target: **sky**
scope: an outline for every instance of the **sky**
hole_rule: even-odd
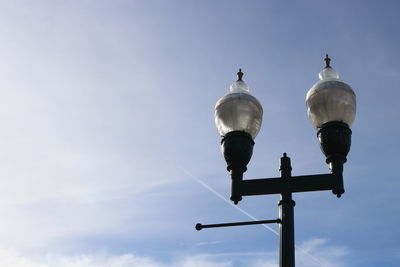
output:
[[[195,267],[278,266],[278,225],[195,230],[195,223],[204,224],[277,218],[279,195],[245,197],[236,207],[229,202],[230,180],[220,148],[220,138],[214,124],[214,105],[236,79],[236,73],[240,67],[252,93],[263,105],[264,117],[245,179],[279,177],[279,159],[284,151],[292,159],[293,175],[328,173],[329,169],[320,150],[315,130],[308,121],[305,105],[305,94],[317,80],[326,52],[332,59],[331,65],[357,94],[357,115],[353,125],[352,146],[344,171],[345,193],[339,200],[329,191],[294,194],[295,208],[296,260],[298,267],[312,266],[339,267],[400,266],[399,200],[400,180],[397,173],[400,143],[399,108],[400,56],[397,50],[400,44],[399,1],[328,1],[324,0],[284,1],[204,1],[152,0],[12,1],[0,0],[0,266],[25,267],[123,267],[127,266],[160,267]]]

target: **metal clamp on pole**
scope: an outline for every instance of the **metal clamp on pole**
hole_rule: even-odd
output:
[[[281,221],[280,219],[276,219],[274,220],[262,220],[256,221],[238,222],[231,223],[213,224],[205,225],[199,224],[201,223],[196,224],[195,229],[199,231],[205,228],[212,228],[223,227],[236,226],[249,225],[262,224],[281,223]]]

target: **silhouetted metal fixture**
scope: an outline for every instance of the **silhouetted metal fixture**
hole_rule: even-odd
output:
[[[291,167],[290,158],[284,153],[280,160],[280,167],[281,177],[246,180],[242,179],[252,155],[254,140],[261,128],[263,111],[261,104],[255,97],[250,94],[248,85],[242,79],[243,73],[240,69],[237,74],[239,79],[230,86],[230,92],[217,102],[215,108],[215,120],[216,126],[222,138],[222,149],[232,181],[231,190],[231,199],[236,205],[244,196],[274,194],[281,194],[281,199],[279,203],[279,219],[258,221],[217,224],[207,225],[197,224],[195,229],[200,230],[204,228],[272,223],[280,223],[280,267],[295,267],[294,216],[294,209],[295,203],[292,199],[292,192],[300,192],[330,190],[339,198],[344,192],[343,179],[343,165],[350,149],[352,132],[349,127],[354,122],[356,111],[356,97],[354,92],[348,84],[339,79],[339,75],[330,65],[331,59],[326,55],[325,62],[326,66],[319,74],[319,81],[313,85],[306,95],[306,103],[308,116],[312,124],[317,130],[317,135],[321,149],[332,172],[328,174],[297,176],[291,176]]]

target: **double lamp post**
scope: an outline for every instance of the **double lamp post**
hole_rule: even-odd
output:
[[[231,199],[236,205],[245,196],[272,194],[281,194],[281,199],[279,203],[279,219],[270,220],[203,225],[198,223],[195,229],[255,224],[276,223],[280,224],[280,267],[295,267],[294,216],[294,209],[295,203],[292,198],[292,193],[299,192],[330,190],[339,198],[344,192],[343,177],[343,165],[346,161],[346,157],[350,149],[352,131],[349,129],[355,118],[356,110],[356,97],[354,92],[348,84],[339,79],[339,75],[330,65],[330,58],[326,54],[325,67],[319,74],[319,81],[315,83],[306,95],[307,114],[312,124],[316,129],[321,149],[326,157],[326,161],[332,173],[327,174],[296,176],[291,176],[291,167],[290,158],[284,153],[280,160],[280,167],[281,177],[275,178],[251,179],[243,180],[243,175],[252,156],[254,141],[261,127],[263,111],[261,104],[254,96],[250,94],[248,85],[242,80],[243,74],[240,69],[238,73],[238,80],[230,86],[230,92],[217,102],[215,108],[215,120],[216,126],[222,138],[222,151],[227,164],[227,168],[231,175]]]

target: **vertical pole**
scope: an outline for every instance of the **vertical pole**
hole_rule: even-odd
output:
[[[280,267],[295,267],[295,253],[294,230],[294,211],[295,201],[292,200],[292,193],[289,189],[287,190],[285,189],[281,194],[281,199],[279,202],[279,210],[281,223],[280,226]],[[284,153],[280,160],[281,179],[291,179],[291,165],[290,158]]]

